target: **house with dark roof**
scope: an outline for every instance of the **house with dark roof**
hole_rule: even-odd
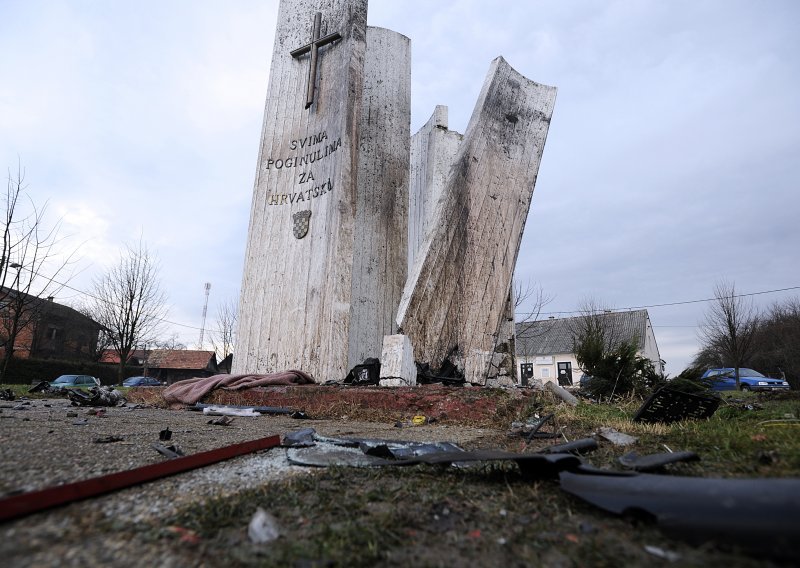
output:
[[[176,350],[159,349],[148,351],[143,363],[146,374],[168,384],[190,378],[211,376],[220,372],[214,351],[194,350]]]
[[[528,384],[533,380],[556,382],[561,385],[577,384],[584,370],[580,368],[574,353],[574,340],[577,330],[581,329],[581,318],[590,317],[598,317],[607,331],[607,336],[613,337],[616,341],[635,341],[638,347],[638,354],[651,360],[657,372],[663,372],[663,366],[652,325],[647,310],[635,310],[624,312],[608,312],[591,316],[581,316],[570,318],[552,318],[544,320],[516,324],[516,354],[521,384]]]
[[[19,327],[14,343],[14,356],[21,359],[32,358],[70,360],[90,360],[94,355],[97,347],[98,335],[102,326],[90,318],[68,306],[55,302],[53,297],[41,298],[3,287],[0,291],[0,355],[4,354],[9,335],[6,328],[11,326],[16,309],[20,309],[20,316],[17,320]]]

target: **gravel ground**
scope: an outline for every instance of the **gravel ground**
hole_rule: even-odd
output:
[[[209,417],[196,412],[132,407],[107,408],[101,417],[94,414],[95,409],[72,407],[67,400],[53,398],[0,404],[0,493],[3,497],[161,462],[166,459],[150,447],[159,441],[159,432],[167,427],[174,433],[168,444],[177,444],[187,455],[310,426],[323,436],[347,436],[420,441],[452,441],[466,448],[491,447],[504,438],[500,431],[437,424],[398,429],[392,424],[323,420],[295,420],[284,416],[236,417],[230,426],[209,425]],[[0,550],[6,566],[92,566],[96,565],[157,566],[186,565],[186,554],[174,555],[168,544],[141,528],[159,526],[159,522],[189,503],[205,501],[208,497],[229,494],[291,475],[307,474],[314,469],[289,465],[284,449],[276,448],[241,457],[2,524]],[[111,443],[95,443],[95,439],[115,435],[123,440]],[[93,531],[95,526],[103,526],[107,530]],[[194,563],[203,564],[203,558],[197,558]]]

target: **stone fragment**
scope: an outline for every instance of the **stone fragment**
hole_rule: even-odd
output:
[[[404,335],[387,335],[383,339],[383,346],[381,358],[380,386],[415,386],[417,382],[417,372],[412,345],[408,337]]]

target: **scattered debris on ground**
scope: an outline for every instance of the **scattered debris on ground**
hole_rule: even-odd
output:
[[[207,423],[213,425],[223,426],[227,426],[231,425],[234,421],[233,417],[225,415],[208,421]]]
[[[659,470],[670,464],[683,462],[700,461],[700,456],[694,452],[690,451],[681,451],[679,452],[670,452],[640,456],[635,452],[630,452],[618,458],[618,462],[625,468],[641,472],[649,472]]]
[[[721,400],[718,396],[710,395],[706,396],[694,393],[685,393],[666,386],[659,389],[646,400],[633,417],[633,422],[658,423],[671,423],[686,420],[701,420],[706,419],[713,415],[719,406]]]
[[[793,557],[798,536],[797,513],[800,509],[800,479],[736,479],[702,478],[646,474],[586,475],[582,472],[565,472],[560,473],[560,483],[563,490],[608,511],[621,515],[628,513],[643,512],[655,519],[665,531],[697,545],[711,540],[736,545],[761,554],[788,558]]]
[[[98,387],[91,387],[86,393],[79,389],[68,389],[68,396],[73,405],[86,406],[105,406],[110,407],[123,405],[127,402],[121,392],[109,386],[102,386]]]
[[[601,427],[598,432],[598,436],[612,443],[617,446],[625,446],[635,444],[639,438],[617,431],[615,428],[605,427]]]

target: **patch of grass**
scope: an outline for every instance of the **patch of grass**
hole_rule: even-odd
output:
[[[9,384],[0,384],[0,389],[10,389],[14,394],[16,398],[26,397],[32,399],[49,398],[53,395],[45,395],[41,393],[28,393],[28,391],[31,387],[31,385]]]
[[[646,566],[654,561],[643,549],[645,543],[678,552],[687,564],[731,563],[741,566],[755,566],[759,563],[708,547],[697,549],[668,539],[653,527],[638,522],[607,515],[558,490],[555,481],[525,482],[512,465],[490,465],[467,469],[418,467],[372,469],[336,468],[247,491],[232,498],[214,500],[185,509],[168,523],[189,528],[201,536],[207,555],[225,555],[226,561],[239,566],[336,566],[413,565],[436,566],[473,565],[541,565]],[[253,545],[246,536],[247,524],[259,505],[275,516],[281,528],[281,538],[266,545]]]

